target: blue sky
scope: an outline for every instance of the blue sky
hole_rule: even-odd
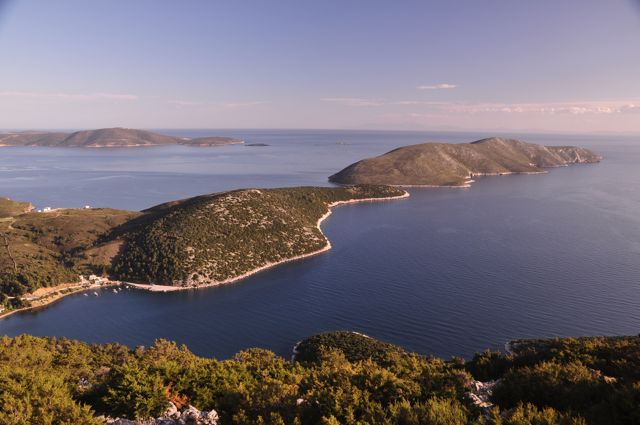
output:
[[[486,0],[416,1],[344,0],[202,1],[126,0],[0,0],[0,128],[89,128],[115,126],[150,128],[313,128],[424,129],[593,132],[640,132],[640,8],[634,0]]]

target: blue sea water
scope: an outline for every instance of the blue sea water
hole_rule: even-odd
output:
[[[131,346],[151,344],[156,337],[175,340],[201,355],[226,358],[245,348],[259,346],[287,356],[297,341],[316,332],[343,329],[355,330],[424,354],[467,356],[486,348],[500,348],[510,339],[558,336],[638,334],[640,324],[640,139],[617,136],[562,136],[530,134],[518,137],[535,143],[580,145],[597,150],[606,157],[601,164],[557,168],[544,175],[520,175],[481,178],[469,189],[410,189],[411,197],[405,200],[338,207],[322,227],[334,248],[325,254],[274,268],[232,285],[189,292],[155,293],[127,290],[117,294],[104,290],[97,296],[72,295],[43,310],[18,314],[0,321],[0,334],[25,334],[65,336],[92,342],[120,342]],[[169,200],[241,187],[273,187],[303,185],[328,185],[326,177],[357,159],[380,154],[399,146],[428,141],[469,142],[487,134],[343,131],[218,131],[212,133],[243,138],[247,143],[266,143],[266,147],[232,146],[213,148],[166,147],[141,149],[83,149],[1,148],[0,153],[0,194],[44,206],[63,207],[93,206],[141,209]],[[185,136],[209,135],[211,131],[175,131],[170,133]]]

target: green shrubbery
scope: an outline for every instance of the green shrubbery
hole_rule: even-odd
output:
[[[100,245],[109,241],[104,238],[112,229],[122,225],[141,213],[106,209],[69,209],[46,213],[31,213],[0,220],[0,278],[0,293],[12,296],[17,296],[44,287],[78,281],[78,274],[90,274],[109,267],[113,256],[117,250],[100,249]]]
[[[90,345],[64,339],[24,336],[0,339],[0,424],[94,424],[99,413],[130,418],[157,416],[172,402],[178,406],[194,405],[203,410],[216,409],[223,424],[292,424],[515,425],[622,425],[640,423],[640,384],[635,374],[640,364],[640,337],[576,339],[528,342],[509,356],[492,354],[489,361],[480,361],[489,372],[497,370],[490,362],[505,366],[494,392],[495,407],[484,412],[471,405],[466,395],[472,379],[469,369],[479,374],[478,357],[468,363],[423,357],[359,335],[344,332],[314,337],[305,342],[303,352],[314,355],[294,364],[264,349],[248,349],[225,361],[201,358],[170,342],[161,340],[148,349],[129,350],[121,345]]]

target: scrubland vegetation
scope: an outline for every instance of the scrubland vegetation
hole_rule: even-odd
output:
[[[505,425],[633,424],[640,422],[640,337],[562,339],[519,342],[511,355],[487,352],[476,355],[469,363],[459,359],[446,361],[410,353],[398,347],[352,333],[339,332],[312,337],[299,346],[300,353],[295,363],[262,349],[248,349],[225,361],[199,357],[171,342],[160,340],[150,347],[131,350],[119,344],[94,345],[63,339],[24,336],[0,339],[0,424],[100,424],[99,415],[119,416],[133,419],[158,416],[171,402],[179,407],[189,404],[219,413],[221,424],[413,424],[456,425],[468,424]],[[468,396],[474,379],[498,379],[492,399],[496,406],[483,409],[473,406]]]
[[[44,213],[28,212],[30,204],[0,199],[0,300],[8,309],[24,306],[20,296],[40,288],[78,281],[80,274],[94,274],[143,283],[156,283],[194,286],[236,278],[251,270],[294,257],[318,251],[326,246],[327,240],[317,226],[317,222],[327,211],[330,203],[358,199],[392,197],[404,194],[400,189],[384,186],[356,186],[340,188],[303,187],[280,189],[249,189],[202,196],[160,205],[142,212],[135,212],[107,209],[60,209]]]

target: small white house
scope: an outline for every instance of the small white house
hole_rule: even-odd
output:
[[[93,208],[89,205],[86,205],[85,204],[84,209],[90,209]]]
[[[51,212],[52,210],[52,208],[50,207],[44,207],[42,211],[43,212]]]

